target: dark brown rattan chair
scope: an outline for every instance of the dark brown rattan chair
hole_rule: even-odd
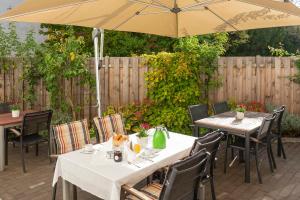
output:
[[[121,200],[137,199],[148,200],[152,200],[156,199],[163,200],[196,200],[198,196],[198,192],[199,184],[201,179],[205,174],[206,169],[210,159],[210,154],[206,150],[202,150],[190,156],[185,159],[178,162],[170,167],[163,185],[160,185],[156,183],[148,185],[140,190],[138,190],[126,185],[122,186],[121,196]]]
[[[192,123],[194,123],[189,126],[192,128],[193,136],[195,137],[199,137],[199,127],[194,124],[195,121],[205,118],[209,117],[208,110],[209,110],[207,105],[205,104],[200,104],[198,105],[192,105],[188,107],[188,108]]]
[[[215,190],[214,185],[214,172],[213,174],[216,155],[220,145],[220,143],[224,135],[223,133],[218,130],[217,130],[197,139],[194,144],[191,151],[190,155],[192,155],[204,149],[211,154],[211,157],[209,167],[205,175],[201,180],[202,183],[206,183],[208,181],[210,182],[212,199],[216,200]]]
[[[268,159],[271,172],[273,173],[276,166],[271,144],[271,129],[277,114],[275,112],[272,116],[264,118],[264,119],[261,126],[256,135],[256,137],[250,137],[250,152],[255,156],[257,175],[258,175],[259,183],[262,183],[261,172],[260,174],[259,165],[259,153],[265,149],[267,150]],[[245,151],[245,140],[241,138],[242,139],[236,140],[231,144],[228,145],[228,141],[227,139],[227,144],[230,148],[239,150],[240,151]],[[225,156],[224,170],[226,174],[227,160],[227,149],[226,147]]]
[[[213,104],[213,110],[215,115],[230,111],[230,109],[227,102],[226,101],[222,101],[224,102],[221,102]]]
[[[277,114],[273,124],[272,133],[272,140],[277,140],[277,153],[278,157],[282,157],[280,156],[283,155],[283,158],[286,159],[286,156],[282,140],[282,128],[281,130],[282,119],[286,108],[283,104],[281,107],[273,111]]]
[[[24,148],[33,145],[35,145],[36,149],[36,156],[38,156],[39,150],[39,143],[44,142],[48,142],[48,149],[50,146],[49,142],[50,130],[50,125],[52,116],[52,112],[51,110],[47,110],[47,111],[36,112],[32,113],[27,113],[23,118],[22,126],[21,127],[21,131],[20,131],[16,129],[10,129],[16,136],[13,140],[14,143],[20,146],[21,154],[21,158],[23,171],[24,173],[26,172],[25,163],[24,152]],[[48,138],[44,137],[40,134],[47,134]]]

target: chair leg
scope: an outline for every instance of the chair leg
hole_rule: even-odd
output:
[[[228,148],[229,144],[228,146],[229,140],[229,135],[227,135],[226,143],[225,148],[224,164],[224,172],[226,175],[227,169],[227,164],[228,154],[227,156],[228,152]],[[232,149],[231,149],[232,151],[234,150]]]
[[[267,149],[267,153],[269,164],[270,169],[272,173],[274,173],[273,164],[273,162],[271,156],[270,146],[268,143]]]
[[[35,149],[36,153],[35,151],[37,157],[39,154],[39,146],[38,142],[35,146]]]
[[[26,146],[25,149],[26,153],[30,152],[29,151],[29,146]]]
[[[279,151],[277,152],[280,152],[280,153],[277,154],[279,155],[280,154],[280,158],[281,156],[281,151],[282,152],[283,158],[286,159],[286,156],[283,144],[281,137],[279,137],[278,140],[278,144],[281,144],[277,146],[279,147],[277,148],[281,148],[277,150]]]
[[[6,128],[4,131],[5,145],[5,165],[8,165],[8,132]]]
[[[258,149],[256,149],[255,152],[255,156],[256,166],[257,174],[259,181],[260,184],[262,184],[262,180],[259,168],[259,162],[258,153]]]
[[[216,200],[215,190],[214,185],[214,179],[212,176],[210,179],[211,190],[212,200]]]
[[[56,195],[57,187],[57,183],[53,186],[52,191],[52,200],[56,200]]]
[[[26,173],[25,163],[24,152],[24,147],[21,143],[20,145],[21,153],[21,158],[22,164],[23,172]]]
[[[270,153],[273,164],[274,169],[277,169],[276,161],[275,160],[272,148],[272,147],[271,143],[269,149],[270,147]]]

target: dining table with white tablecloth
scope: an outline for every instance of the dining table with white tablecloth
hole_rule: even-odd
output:
[[[125,184],[132,186],[149,176],[159,169],[174,163],[179,160],[189,155],[189,153],[196,138],[191,136],[170,132],[169,133],[170,137],[167,141],[166,149],[156,151],[156,155],[150,159],[137,158],[129,162],[127,160],[124,155],[123,161],[118,163],[113,160],[108,158],[107,153],[112,149],[112,145],[110,141],[100,144],[94,145],[95,152],[87,154],[82,150],[73,151],[59,156],[57,160],[53,181],[53,187],[57,182],[60,176],[64,182],[63,193],[64,199],[67,199],[71,197],[70,185],[74,185],[91,194],[102,199],[109,200],[120,200],[121,186]],[[130,135],[130,140],[134,140],[137,135]],[[151,149],[151,133],[149,139],[149,146]]]

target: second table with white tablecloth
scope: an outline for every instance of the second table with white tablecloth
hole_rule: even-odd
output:
[[[73,184],[85,191],[98,197],[107,200],[119,200],[120,198],[121,186],[124,184],[133,185],[150,175],[157,170],[173,163],[189,155],[189,153],[196,138],[189,136],[170,132],[170,139],[167,140],[167,147],[157,153],[157,155],[150,160],[140,159],[134,164],[129,164],[125,159],[119,163],[114,162],[114,160],[107,158],[106,154],[111,148],[111,144],[108,142],[93,146],[97,150],[92,154],[86,154],[82,153],[82,149],[62,155],[58,157],[53,180],[53,187],[57,182],[59,177],[63,178],[64,183]],[[69,195],[66,188],[70,188],[70,184],[68,187],[64,187],[64,194],[65,200]],[[134,135],[129,137],[132,138],[136,136]]]

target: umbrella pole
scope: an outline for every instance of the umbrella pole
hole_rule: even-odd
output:
[[[94,52],[95,64],[96,82],[96,91],[97,109],[98,117],[101,117],[101,110],[100,93],[100,82],[99,71],[100,67],[99,58],[99,30],[95,28],[94,28],[92,33],[94,44]]]

